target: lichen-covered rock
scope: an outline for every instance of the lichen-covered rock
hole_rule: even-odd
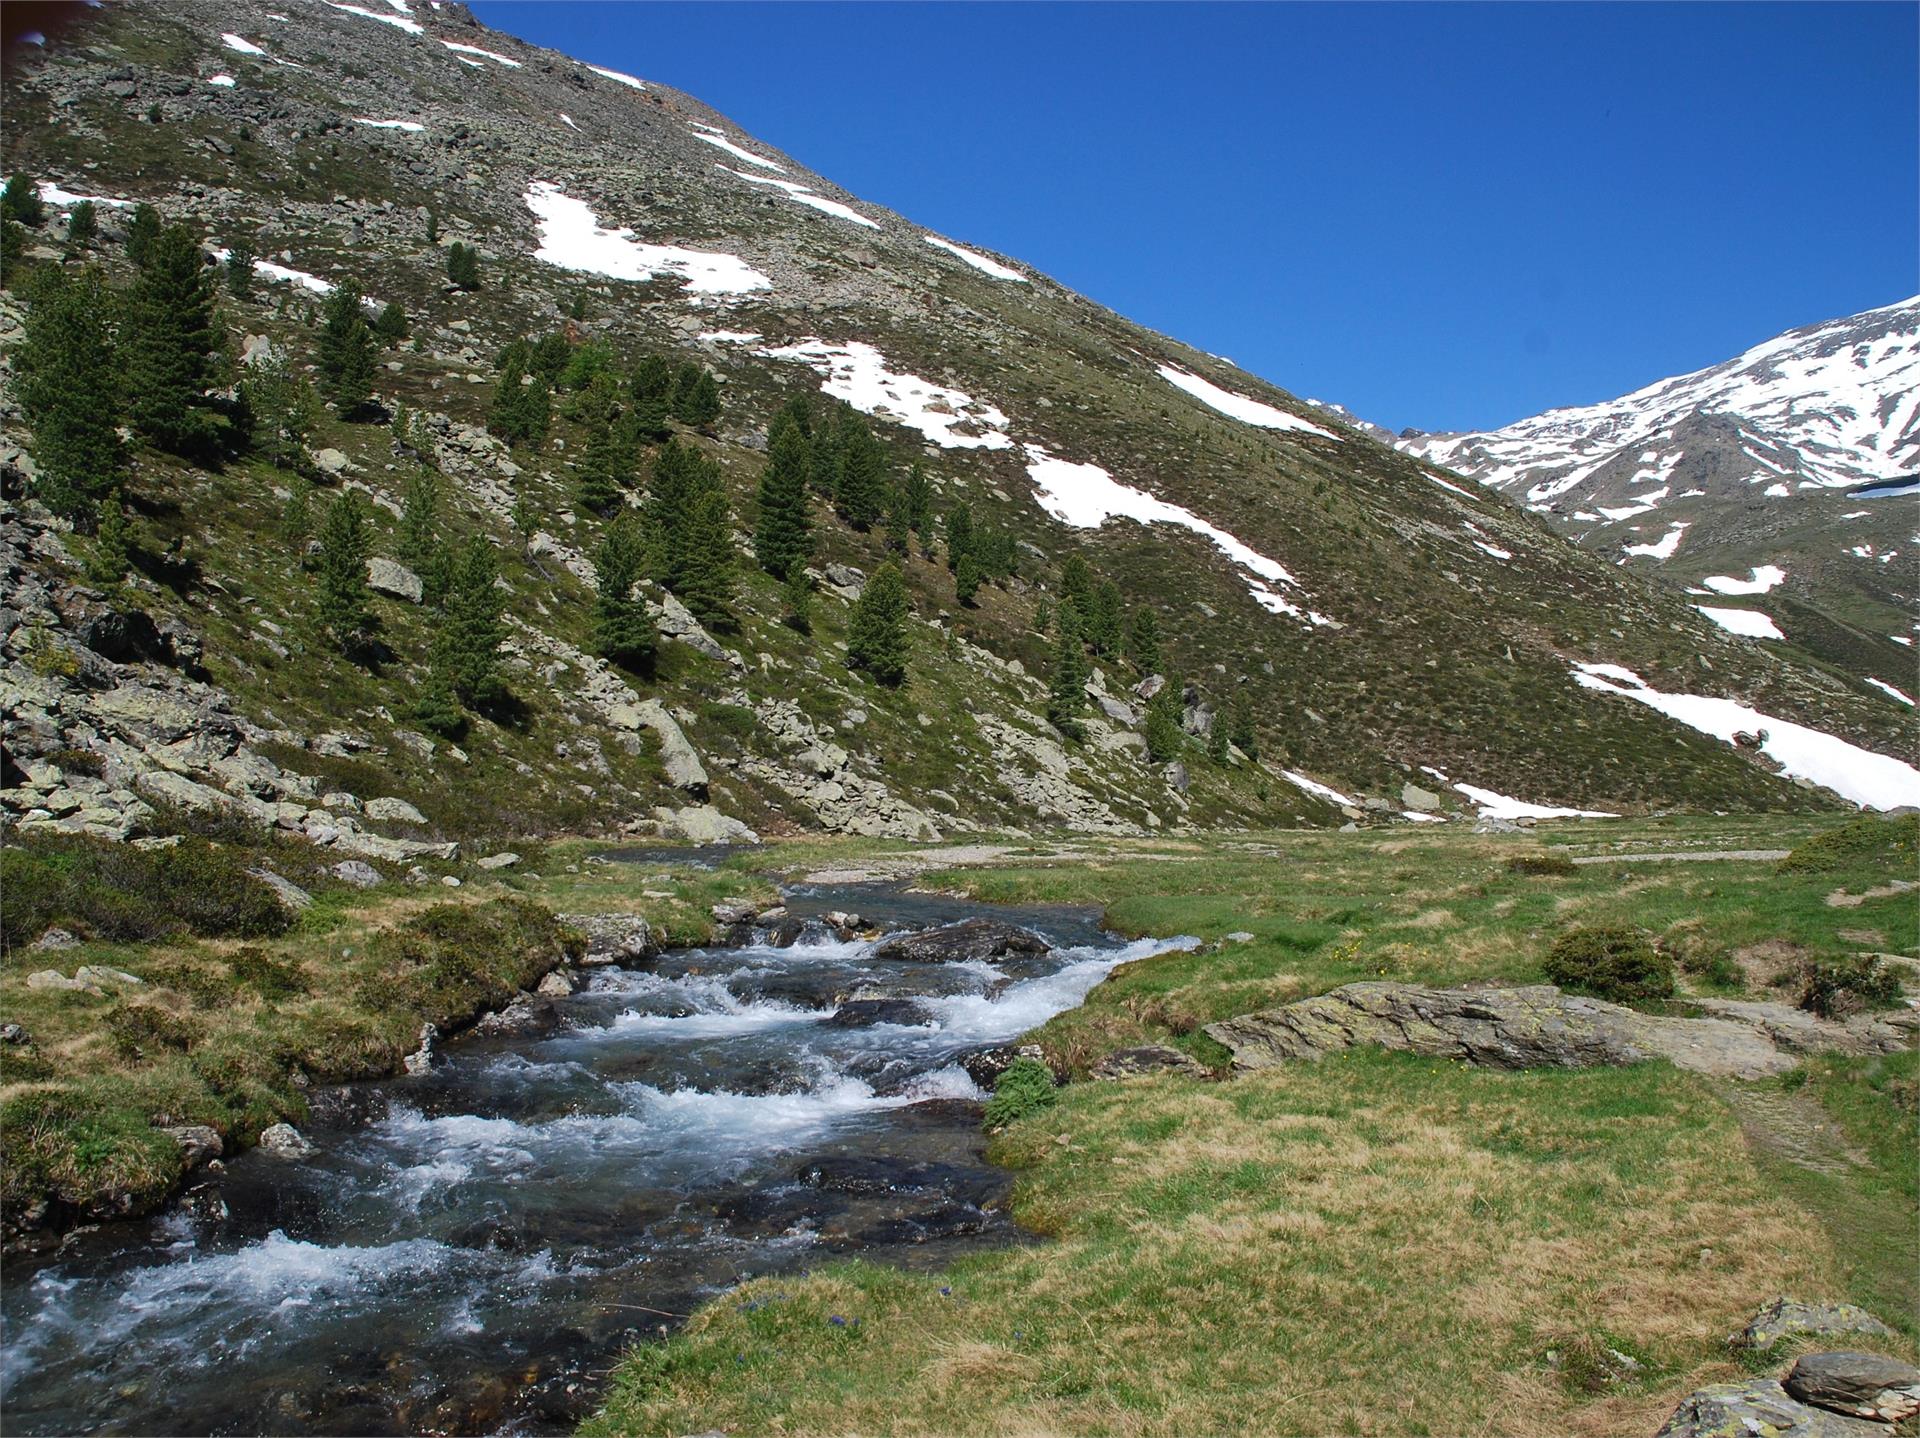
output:
[[[1782,1341],[1797,1338],[1827,1339],[1857,1335],[1891,1339],[1895,1334],[1887,1325],[1864,1309],[1852,1304],[1808,1304],[1781,1295],[1766,1303],[1748,1324],[1729,1340],[1733,1348],[1766,1352]]]
[[[162,1130],[180,1145],[184,1165],[189,1170],[222,1154],[224,1145],[219,1133],[211,1127],[203,1125],[170,1126]]]
[[[281,1158],[303,1158],[313,1151],[313,1145],[291,1125],[283,1122],[272,1125],[262,1132],[259,1139],[259,1148],[264,1152]]]
[[[1685,1398],[1654,1438],[1886,1438],[1885,1427],[1801,1403],[1788,1394],[1777,1380],[1758,1379],[1714,1385],[1699,1390]]]
[[[1887,1423],[1903,1422],[1920,1412],[1920,1372],[1911,1365],[1875,1354],[1856,1351],[1838,1351],[1805,1355],[1798,1360],[1782,1384],[1787,1393],[1798,1400],[1850,1416]]]
[[[881,959],[929,963],[976,961],[995,963],[1012,958],[1043,955],[1050,949],[1045,940],[1026,930],[996,919],[976,918],[935,930],[907,932],[889,936],[876,947],[874,956]]]
[[[426,818],[414,805],[394,797],[380,797],[366,802],[365,811],[368,818],[382,822],[401,822],[413,824],[426,824]]]
[[[424,590],[422,579],[411,570],[393,560],[377,557],[367,560],[367,584],[373,591],[416,604],[422,603]]]
[[[1171,1073],[1193,1078],[1206,1078],[1209,1071],[1194,1058],[1180,1050],[1166,1045],[1147,1045],[1113,1052],[1100,1059],[1090,1070],[1093,1079],[1114,1080]]]

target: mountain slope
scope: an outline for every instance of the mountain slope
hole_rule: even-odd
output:
[[[132,482],[147,555],[128,604],[204,639],[198,677],[132,654],[47,663],[107,601],[74,585],[73,559],[87,550],[20,509],[11,524],[15,658],[18,760],[38,788],[13,805],[38,822],[76,823],[39,800],[75,788],[50,755],[99,742],[110,765],[89,803],[158,787],[199,802],[289,804],[308,833],[338,830],[313,801],[329,789],[405,796],[435,834],[469,838],[568,829],[725,833],[702,800],[766,833],[797,826],[912,835],[985,827],[1107,828],[1338,819],[1338,809],[1397,812],[1437,789],[1442,809],[1472,811],[1463,785],[1543,804],[1762,806],[1836,801],[1792,783],[1792,765],[1580,683],[1575,662],[1625,666],[1661,692],[1723,695],[1887,754],[1911,751],[1914,725],[1882,697],[1725,633],[1675,596],[1563,541],[1539,518],[1452,480],[1216,359],[1131,324],[1018,263],[928,232],[842,191],[690,97],[488,32],[458,5],[169,2],[92,11],[27,55],[7,84],[6,168],[40,178],[56,210],[79,194],[102,197],[100,257],[117,277],[127,202],[149,200],[223,250],[244,237],[263,258],[254,297],[224,302],[232,350],[311,355],[314,292],[344,279],[409,311],[414,339],[385,357],[378,398],[424,418],[460,531],[492,538],[508,590],[510,716],[480,716],[459,751],[424,738],[404,717],[431,644],[432,615],[402,601],[383,605],[387,662],[352,666],[311,641],[311,580],[286,563],[274,526],[296,477],[255,456],[212,469],[143,453]],[[746,530],[772,415],[796,392],[827,393],[872,416],[895,475],[922,463],[942,512],[965,500],[979,523],[1017,539],[1015,574],[962,607],[946,566],[914,546],[903,564],[916,612],[912,682],[890,692],[844,669],[846,599],[887,553],[883,537],[820,518],[822,599],[813,635],[795,633],[771,577],[743,573],[736,630],[708,635],[656,591],[667,639],[656,674],[622,675],[589,655],[591,563],[602,522],[571,503],[582,430],[563,417],[542,447],[510,451],[482,429],[503,345],[555,331],[617,352],[698,361],[722,380],[722,417],[681,434],[719,464]],[[1039,624],[1075,554],[1157,616],[1197,739],[1179,766],[1148,764],[1130,666],[1104,660],[1087,742],[1066,743],[1043,718],[1052,640]],[[388,425],[325,418],[313,441],[322,486],[359,485],[374,498],[375,554],[389,555],[411,459]],[[225,714],[221,754],[175,754],[149,717],[113,718],[101,698],[139,687]],[[1262,762],[1208,763],[1196,741],[1216,710],[1242,694],[1252,701]],[[477,295],[444,284],[444,250],[455,240],[478,245],[486,282]],[[172,756],[212,800],[150,776]],[[528,545],[512,533],[516,499],[536,516]]]
[[[1913,675],[1912,657],[1890,647],[1890,635],[1910,642],[1918,562],[1910,499],[1920,475],[1920,297],[1783,334],[1707,370],[1660,381],[1606,404],[1552,410],[1490,432],[1402,435],[1396,446],[1508,494],[1587,546],[1684,584],[1712,607],[1712,596],[1749,596],[1739,607],[1765,611],[1788,639],[1859,674]]]

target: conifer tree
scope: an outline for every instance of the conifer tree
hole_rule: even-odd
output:
[[[900,488],[903,516],[909,529],[921,537],[923,545],[930,536],[933,523],[932,488],[922,466],[917,461],[911,467]]]
[[[1246,690],[1239,690],[1228,707],[1225,719],[1229,741],[1251,760],[1258,759],[1258,744],[1251,702]]]
[[[1138,671],[1144,675],[1158,672],[1161,662],[1161,652],[1157,616],[1151,606],[1143,603],[1134,610],[1128,630],[1127,654]]]
[[[212,445],[218,430],[207,397],[216,377],[216,351],[223,342],[215,324],[215,286],[198,244],[183,226],[169,226],[152,242],[148,256],[127,297],[124,366],[130,421],[137,433],[162,448],[180,454],[202,453]]]
[[[1092,625],[1094,579],[1085,558],[1076,553],[1069,556],[1063,566],[1059,606],[1062,611],[1072,610],[1077,625],[1083,634]]]
[[[440,525],[440,487],[438,474],[421,467],[410,477],[406,486],[397,537],[397,557],[400,563],[417,574],[423,573],[430,563],[435,550],[441,542]]]
[[[898,566],[890,561],[880,566],[866,584],[849,617],[847,666],[864,671],[883,686],[896,687],[906,680],[909,642],[906,627],[909,605],[904,579]]]
[[[948,566],[957,573],[960,560],[973,552],[974,528],[970,505],[965,500],[955,504],[946,516],[945,527]]]
[[[587,432],[576,468],[576,497],[581,506],[593,512],[604,514],[621,501],[621,491],[633,482],[633,447],[626,429],[615,422],[618,386],[611,373],[596,374],[583,392],[575,397],[575,411]]]
[[[152,247],[162,231],[162,224],[158,211],[150,204],[143,202],[136,207],[129,221],[126,239],[126,251],[129,259],[136,267],[144,267]]]
[[[779,426],[783,420],[791,422],[797,426],[803,438],[811,440],[813,433],[813,417],[814,409],[812,395],[802,390],[791,396],[776,414],[771,428]]]
[[[595,650],[607,660],[629,670],[644,670],[652,665],[657,647],[656,629],[643,601],[633,593],[642,569],[642,548],[634,516],[630,510],[621,512],[608,526],[594,555],[597,590],[594,635]]]
[[[93,551],[87,562],[87,574],[96,584],[116,588],[126,580],[130,566],[131,528],[120,494],[116,491],[107,497],[101,507],[100,518]]]
[[[436,646],[437,667],[446,676],[459,700],[470,708],[484,708],[504,697],[505,688],[499,672],[499,645],[505,633],[501,618],[502,601],[494,583],[499,575],[492,545],[483,535],[472,535],[453,561],[451,580]]]
[[[76,256],[84,252],[92,243],[97,235],[97,217],[95,203],[89,200],[76,203],[68,213],[66,232],[66,246],[69,256]]]
[[[540,376],[530,374],[524,353],[510,349],[504,358],[487,421],[488,432],[510,445],[538,445],[544,441],[551,422],[550,394],[547,384]]]
[[[404,308],[396,302],[389,301],[382,308],[371,326],[373,334],[390,347],[406,337],[409,331],[409,322]]]
[[[1228,722],[1224,712],[1216,711],[1209,726],[1207,737],[1207,754],[1210,761],[1219,766],[1226,766],[1230,760]]]
[[[1057,632],[1047,706],[1047,718],[1061,734],[1076,741],[1084,738],[1085,730],[1081,719],[1086,707],[1085,686],[1090,676],[1082,632],[1075,612],[1063,606],[1058,613]]]
[[[303,567],[306,562],[305,550],[307,543],[313,536],[312,500],[313,485],[301,479],[295,483],[281,512],[279,528],[281,536],[295,553],[300,556]]]
[[[701,368],[691,362],[684,362],[674,370],[670,398],[671,413],[676,420],[687,423],[694,388],[697,386]]]
[[[1172,675],[1148,703],[1143,733],[1152,762],[1165,763],[1177,757],[1185,743],[1182,723],[1184,700],[1184,687],[1179,675]]]
[[[676,386],[675,415],[684,423],[702,430],[708,430],[720,416],[722,409],[720,394],[716,378],[708,369],[688,366],[683,375],[691,371],[691,378],[687,380],[684,390]]]
[[[70,279],[55,265],[37,271],[29,288],[24,341],[16,355],[17,392],[33,435],[31,450],[36,466],[35,493],[51,510],[85,528],[92,526],[99,502],[117,486],[125,458],[117,428],[120,410],[119,369],[108,325],[110,295],[98,270],[92,268]]]
[[[980,567],[972,553],[968,552],[962,555],[954,570],[956,600],[961,606],[974,607],[982,578]]]
[[[522,558],[531,558],[531,540],[538,528],[539,512],[530,495],[523,489],[516,489],[509,513],[509,518],[521,543]]]
[[[424,730],[450,740],[457,740],[467,729],[467,720],[449,679],[437,664],[430,662],[429,669],[410,711],[414,723]]]
[[[375,625],[366,571],[370,543],[364,509],[357,490],[344,490],[331,502],[321,528],[317,612],[318,622],[338,651],[352,659],[363,652],[371,640]]]
[[[556,331],[544,336],[532,346],[529,361],[530,370],[545,380],[550,389],[558,384],[572,362],[574,347],[564,333]]]
[[[360,413],[370,403],[376,362],[376,344],[365,318],[363,300],[357,285],[350,280],[339,283],[327,296],[316,355],[323,390],[344,420]]]
[[[16,220],[5,218],[0,220],[0,288],[14,290],[19,287],[26,268],[26,232]]]
[[[304,460],[306,443],[319,416],[319,401],[310,382],[285,357],[276,354],[255,365],[242,385],[247,410],[252,418],[255,442],[269,461],[283,468],[297,468]]]
[[[585,392],[604,377],[611,387],[608,392],[613,400],[618,400],[618,386],[615,378],[616,358],[610,346],[603,342],[597,341],[583,344],[573,348],[558,381],[558,387],[573,392]]]
[[[672,433],[670,422],[673,382],[672,370],[664,359],[656,355],[647,355],[638,361],[631,375],[629,412],[639,437],[649,442],[660,442]]]
[[[1095,653],[1101,658],[1111,659],[1120,655],[1123,639],[1123,603],[1118,585],[1110,580],[1097,583],[1092,594],[1088,628],[1088,639]]]
[[[1047,633],[1052,626],[1053,616],[1053,607],[1043,596],[1036,604],[1034,615],[1033,626],[1036,632],[1043,634]]]
[[[229,293],[238,299],[246,300],[252,296],[255,280],[255,255],[250,242],[244,239],[236,239],[229,250],[225,262],[226,283]]]
[[[732,624],[733,558],[728,502],[716,466],[695,448],[670,439],[657,456],[646,508],[654,552],[654,575],[705,624],[724,626]]]
[[[24,173],[15,173],[0,191],[0,216],[30,228],[37,228],[44,223],[44,204],[35,181]]]
[[[754,536],[755,556],[762,568],[779,579],[787,579],[798,569],[803,570],[812,558],[813,544],[808,486],[809,458],[807,439],[796,421],[784,411],[775,420],[768,447],[768,461],[758,488],[759,517]]]
[[[844,412],[840,438],[842,453],[836,497],[837,508],[848,523],[861,532],[869,530],[884,514],[887,496],[887,453],[864,417],[850,408]]]
[[[804,568],[796,567],[788,575],[783,586],[783,595],[786,605],[785,623],[800,634],[812,633],[813,580]]]
[[[470,292],[478,290],[481,286],[481,279],[477,249],[457,240],[447,250],[446,271],[449,282],[461,291]]]

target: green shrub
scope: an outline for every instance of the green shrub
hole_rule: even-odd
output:
[[[1840,1019],[1872,1009],[1888,1007],[1899,1002],[1902,991],[1897,975],[1878,959],[1865,954],[1845,958],[1804,960],[1788,973],[1789,985],[1795,990],[1798,1007],[1824,1018]]]
[[[1864,815],[1802,843],[1777,865],[1778,872],[1815,874],[1862,867],[1888,867],[1904,875],[1912,872],[1920,855],[1920,815],[1908,814],[1889,819]]]
[[[1525,875],[1550,876],[1571,876],[1577,873],[1577,868],[1568,857],[1558,854],[1546,853],[1517,855],[1508,859],[1506,866],[1509,872]]]
[[[1632,928],[1609,926],[1582,926],[1567,930],[1556,939],[1543,963],[1547,978],[1565,990],[1619,1002],[1670,997],[1674,990],[1673,964],[1669,958],[1655,949],[1642,932]]]
[[[277,958],[263,948],[248,946],[237,951],[225,961],[235,985],[251,989],[262,998],[270,1001],[297,996],[308,992],[309,982],[296,963]]]
[[[170,1051],[186,1052],[201,1036],[199,1024],[156,1004],[123,1004],[115,1008],[106,1021],[108,1036],[116,1052],[129,1062],[150,1062]]]
[[[983,1121],[987,1129],[1003,1128],[1054,1105],[1057,1098],[1052,1072],[1043,1062],[1030,1058],[1019,1058],[998,1076],[993,1093],[986,1106]]]
[[[285,932],[293,920],[272,890],[248,873],[245,854],[192,837],[171,848],[154,851],[78,836],[33,836],[13,840],[0,855],[0,942],[8,949],[30,942],[49,927],[65,927],[87,937],[122,942],[137,942],[188,934],[210,937],[260,937]]]

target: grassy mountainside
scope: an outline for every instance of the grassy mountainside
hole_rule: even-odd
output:
[[[1428,467],[1319,416],[1320,432],[1235,419],[1168,382],[1167,365],[1291,418],[1302,407],[1288,394],[1110,313],[1038,275],[994,277],[742,134],[691,96],[617,79],[479,27],[459,6],[373,19],[348,9],[170,2],[87,11],[8,74],[5,167],[109,200],[148,200],[219,248],[244,240],[278,270],[221,308],[229,348],[312,356],[318,296],[287,270],[405,306],[412,336],[381,356],[374,410],[354,423],[326,414],[308,444],[338,458],[302,476],[252,455],[211,467],[139,452],[130,479],[137,580],[105,599],[68,593],[89,544],[38,529],[29,509],[12,532],[17,604],[37,621],[8,639],[12,657],[62,648],[76,607],[132,606],[201,636],[205,682],[233,711],[257,797],[311,807],[328,792],[403,797],[441,838],[625,827],[694,833],[676,814],[703,801],[761,831],[815,827],[901,834],[1063,826],[1115,831],[1339,818],[1278,772],[1301,770],[1391,811],[1423,767],[1525,800],[1593,806],[1800,807],[1830,803],[1726,744],[1570,682],[1570,660],[1621,663],[1661,688],[1726,694],[1890,753],[1912,748],[1913,721],[1849,681],[1722,633],[1676,597],[1572,545],[1505,500],[1440,483]],[[895,474],[924,463],[941,513],[964,499],[987,525],[1018,538],[1015,574],[963,608],[948,570],[914,546],[904,566],[914,606],[912,679],[893,692],[846,672],[846,589],[823,591],[814,635],[793,632],[776,582],[743,564],[736,627],[699,646],[668,639],[654,674],[617,675],[589,655],[589,565],[604,522],[571,502],[584,435],[563,416],[540,446],[509,450],[482,433],[505,344],[554,332],[609,346],[624,366],[649,353],[706,366],[722,381],[721,419],[681,435],[719,465],[744,539],[774,411],[820,375],[765,351],[808,340],[876,346],[890,374],[949,387],[1005,416],[946,448],[901,423],[921,401],[866,395]],[[390,556],[411,461],[387,420],[399,409],[426,419],[448,496],[447,532],[493,540],[507,593],[510,708],[478,718],[458,748],[420,736],[405,713],[423,680],[434,615],[403,601],[381,601],[383,663],[349,663],[316,642],[312,576],[291,562],[276,519],[302,481],[363,487],[373,500],[374,554]],[[1195,686],[1182,774],[1144,761],[1136,706],[1098,714],[1085,744],[1062,743],[1042,716],[1052,637],[1039,629],[1073,554],[1158,616],[1171,667]],[[698,294],[670,273],[623,280],[548,263],[529,190],[548,181],[642,241],[737,257],[767,283],[740,295]],[[158,744],[150,726],[103,724],[85,691],[174,676],[44,658],[15,697],[34,713],[16,763],[90,746],[74,715],[111,739],[106,796],[136,790]],[[1058,523],[1031,447],[1109,478],[1191,518],[1177,523]],[[650,724],[634,730],[619,712],[658,696],[707,767],[707,786],[668,781]],[[100,205],[101,237],[83,257],[60,259],[57,203],[30,256],[42,264],[100,262],[123,284],[125,207]],[[1261,762],[1203,760],[1206,711],[1250,698]],[[821,512],[818,565],[875,570],[884,543]],[[444,283],[446,250],[475,244],[485,283],[474,293]],[[1222,533],[1292,576],[1255,585],[1222,548]],[[1110,661],[1099,679],[1118,704],[1142,675]],[[761,172],[867,223],[739,177]],[[537,530],[525,545],[511,520],[518,499]],[[190,770],[223,800],[231,775]]]

